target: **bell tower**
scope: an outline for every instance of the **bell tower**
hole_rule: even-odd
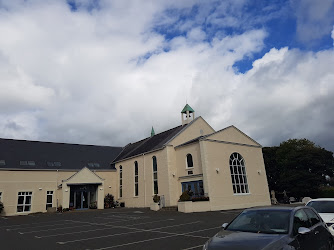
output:
[[[189,123],[194,120],[195,116],[195,112],[187,103],[181,112],[182,125],[185,125]]]

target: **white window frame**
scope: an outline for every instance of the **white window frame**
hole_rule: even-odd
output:
[[[119,185],[120,183],[119,188],[119,198],[122,198],[123,196],[123,187],[122,183],[123,177],[122,179],[123,175],[123,168],[121,164],[119,167],[119,182],[120,180]]]
[[[31,212],[32,208],[32,204],[33,192],[31,191],[21,191],[19,192],[18,192],[17,207],[16,212],[19,213],[27,213]],[[19,197],[23,197],[23,203],[21,204],[18,203],[19,201]],[[27,203],[27,197],[30,197],[30,203]],[[22,207],[22,211],[18,211],[18,207]],[[29,210],[25,211],[27,206],[28,208],[29,206]]]
[[[53,202],[54,198],[53,200],[54,192],[55,191],[47,191],[46,196],[46,211],[48,207],[53,207]],[[49,204],[48,201],[48,196],[51,196],[51,201]]]
[[[186,162],[186,169],[193,169],[194,167],[194,161],[193,157],[191,153],[188,153],[186,156],[186,160],[185,158]],[[192,162],[192,166],[190,168],[188,165],[188,155],[192,156],[191,157]]]
[[[232,185],[234,195],[239,195],[250,194],[249,189],[245,164],[244,158],[239,153],[235,152],[230,155],[229,161]]]
[[[138,163],[136,160],[134,163],[134,197],[138,197],[139,195],[139,170]],[[136,172],[137,169],[137,174]]]
[[[153,177],[152,175],[153,181],[153,195],[158,194],[159,190],[158,185],[158,173],[157,158],[158,157],[154,156],[152,158],[152,165]],[[157,192],[155,192],[155,190],[154,185],[156,181],[157,188]],[[154,169],[154,160],[155,158],[156,166],[156,172]],[[155,177],[156,175],[156,179]]]

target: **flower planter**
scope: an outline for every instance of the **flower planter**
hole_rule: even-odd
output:
[[[178,202],[178,211],[181,212],[185,213],[189,213],[193,212],[192,205],[193,202],[191,201],[183,201],[181,202],[182,201]]]
[[[150,209],[154,211],[158,211],[160,208],[159,203],[153,203],[150,205]]]
[[[194,202],[190,201],[185,201],[181,202],[178,202],[178,211],[181,212],[185,213],[200,212],[211,211],[210,202],[211,201],[198,201]]]

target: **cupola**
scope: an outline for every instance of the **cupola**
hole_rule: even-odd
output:
[[[182,125],[185,125],[189,123],[194,120],[195,116],[195,112],[187,103],[181,112]]]

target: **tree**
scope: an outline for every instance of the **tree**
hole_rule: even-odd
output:
[[[332,177],[334,168],[333,163],[333,152],[327,150],[316,145],[312,142],[306,139],[291,139],[281,143],[279,147],[273,147],[263,148],[264,159],[268,178],[269,189],[281,192],[285,190],[288,192],[288,196],[301,197],[309,196],[313,198],[317,197],[319,192],[319,188],[327,184],[328,180],[326,176]]]

